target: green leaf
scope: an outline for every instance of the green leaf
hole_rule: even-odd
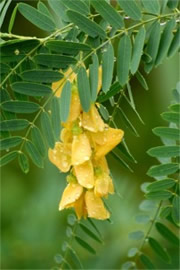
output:
[[[71,0],[61,0],[61,1],[68,9],[76,11],[82,14],[87,15],[89,14],[89,10],[88,6],[84,3],[84,0],[75,0],[77,1]]]
[[[95,102],[97,98],[98,90],[99,73],[98,70],[99,66],[99,62],[98,57],[96,54],[93,54],[92,59],[92,63],[89,67],[89,78],[90,82],[91,98],[92,102]]]
[[[5,1],[1,1],[0,6],[0,29],[2,27],[4,20],[5,17],[9,6],[11,4],[12,0],[3,0]]]
[[[104,19],[106,21],[116,29],[116,28],[121,29],[124,25],[123,19],[121,15],[109,4],[104,0],[98,1],[100,0],[91,0],[91,3],[96,10]]]
[[[54,140],[54,136],[53,132],[52,125],[50,118],[47,112],[43,112],[41,115],[41,124],[43,132],[43,134],[45,137],[49,147],[53,149],[54,147],[55,142]]]
[[[25,147],[28,154],[32,160],[34,164],[40,168],[43,168],[44,167],[42,158],[39,152],[35,146],[31,141],[27,141],[25,144]]]
[[[166,200],[172,197],[173,193],[172,195],[172,192],[164,190],[160,190],[156,191],[153,191],[146,194],[145,193],[145,197],[149,200]]]
[[[127,83],[129,74],[129,71],[131,59],[131,52],[132,48],[131,44],[131,40],[129,36],[130,35],[124,34],[122,38],[120,39],[118,47],[117,67],[117,73],[119,82],[121,86],[123,86]],[[129,2],[128,0],[127,2]]]
[[[22,78],[24,80],[32,82],[47,83],[51,83],[57,81],[58,81],[64,77],[64,75],[58,71],[49,70],[43,69],[35,69],[31,70],[27,70],[20,74],[20,75]]]
[[[3,110],[11,112],[20,113],[32,113],[37,111],[37,109],[38,111],[40,107],[37,103],[26,101],[18,101],[13,100],[9,101],[3,102],[1,106]]]
[[[175,112],[165,112],[161,114],[162,118],[167,121],[170,122],[172,122],[176,124],[179,124],[180,114]]]
[[[18,156],[18,161],[19,165],[23,172],[27,174],[29,171],[29,162],[27,156],[23,153],[21,152]]]
[[[153,211],[157,208],[157,202],[156,201],[144,200],[140,203],[139,208],[140,210],[149,212],[150,210],[150,212]]]
[[[136,137],[139,137],[139,135],[134,127],[130,121],[127,117],[125,113],[124,113],[120,107],[119,106],[119,111],[121,114],[121,116],[125,124],[132,132]]]
[[[124,139],[123,139],[121,143],[117,146],[120,151],[131,161],[135,163],[137,163],[137,162],[129,150],[127,145]]]
[[[7,150],[18,145],[22,142],[23,138],[19,136],[15,136],[11,137],[3,139],[0,140],[0,148],[1,152],[3,150]]]
[[[56,140],[59,140],[60,133],[61,127],[60,110],[60,99],[54,96],[51,103],[51,114],[52,124]],[[61,97],[62,99],[62,94]]]
[[[70,64],[74,64],[78,61],[74,58],[69,56],[64,56],[56,54],[39,54],[34,57],[35,60],[38,64],[52,68],[59,68],[57,69],[63,68],[67,68]]]
[[[47,16],[54,22],[53,16],[52,15],[47,7],[43,2],[39,1],[38,4],[38,10],[42,13]]]
[[[75,236],[75,240],[85,249],[88,251],[93,254],[96,254],[96,251],[86,242],[78,236]]]
[[[77,221],[77,219],[75,215],[73,214],[69,214],[67,218],[67,221],[69,225],[74,226]]]
[[[141,123],[144,124],[144,123],[141,117],[137,111],[135,107],[134,100],[133,101],[132,91],[130,86],[128,82],[127,86],[129,91],[128,91],[131,97],[131,100],[128,99],[125,93],[123,93],[123,96],[127,102],[130,106],[133,111],[138,118]]]
[[[58,18],[62,18],[62,20],[67,22],[68,20],[68,18],[66,14],[66,8],[62,2],[63,1],[58,0],[54,1],[55,0],[48,0],[48,3],[49,5],[58,17]],[[60,19],[60,24],[62,24],[62,22]]]
[[[120,155],[116,153],[114,149],[111,153],[110,151],[110,153],[122,166],[127,169],[131,172],[133,172],[133,171],[129,165],[119,156]]]
[[[44,96],[49,94],[53,92],[52,91],[51,88],[45,85],[35,83],[23,82],[16,82],[11,85],[13,91],[14,91],[21,94],[32,96]]]
[[[148,215],[142,214],[140,214],[136,216],[135,219],[137,223],[143,224],[147,224],[150,220],[150,216]]]
[[[95,234],[86,226],[85,225],[80,223],[81,224],[79,224],[82,230],[90,237],[96,241],[100,243],[102,243],[101,239]]]
[[[167,189],[172,188],[175,184],[176,183],[174,179],[167,178],[167,179],[157,181],[152,183],[147,186],[147,190],[150,191],[155,191]]]
[[[131,270],[129,269],[133,270],[131,269],[136,269],[136,263],[132,261],[129,261],[125,262],[122,266],[122,270]]]
[[[43,157],[47,156],[46,155],[46,149],[45,145],[44,140],[40,131],[38,127],[34,126],[33,127],[31,130],[31,137],[33,144],[34,144],[41,155]]]
[[[179,167],[177,163],[167,163],[169,164],[164,164],[153,166],[148,170],[147,175],[152,177],[156,177],[169,175],[175,173],[178,169]]]
[[[175,9],[178,5],[179,1],[177,0],[168,0],[168,3],[167,4],[170,9]]]
[[[172,217],[174,222],[179,226],[180,224],[180,197],[177,195],[175,195],[172,202],[173,207],[172,210]]]
[[[41,12],[31,6],[24,3],[19,3],[18,5],[18,9],[21,14],[29,21],[33,24],[37,26],[39,28],[45,31],[46,31],[50,32],[55,30],[56,27],[53,21],[49,17],[45,15]]]
[[[180,45],[179,43],[180,29],[179,27],[174,35],[173,39],[169,48],[167,55],[168,57],[172,57],[178,50]]]
[[[91,99],[90,88],[89,82],[86,71],[84,67],[80,67],[77,77],[78,87],[79,94],[82,107],[85,112],[88,112],[90,108],[91,103]]]
[[[1,122],[0,125],[0,130],[3,131],[15,131],[22,130],[28,127],[29,125],[29,121],[28,121],[24,119],[14,119],[12,120],[6,120]]]
[[[70,81],[67,81],[64,86],[62,90],[60,101],[60,110],[61,120],[62,122],[66,122],[69,116],[70,109],[71,97],[71,85]]]
[[[12,151],[14,152],[9,152],[11,153],[6,154],[0,158],[0,167],[4,166],[9,163],[17,157],[18,153],[17,151]]]
[[[108,121],[110,116],[108,111],[106,107],[101,104],[99,106],[99,111],[101,115],[104,119],[106,121]]]
[[[147,43],[147,47],[146,52],[152,59],[153,60],[149,63],[146,63],[144,69],[145,67],[145,70],[148,74],[152,69],[154,64],[158,51],[160,41],[161,33],[160,24],[157,20],[157,23],[156,21],[151,29],[151,30],[148,42]]]
[[[178,146],[157,146],[159,147],[155,147],[148,150],[147,152],[150,156],[155,157],[175,157],[180,155],[180,147]]]
[[[87,218],[87,220],[90,224],[95,230],[98,234],[101,239],[102,239],[102,236],[99,230],[92,220],[91,218]]]
[[[11,33],[12,29],[13,28],[16,15],[18,6],[17,4],[14,8],[13,12],[12,12],[9,24],[8,28],[8,32]]]
[[[180,112],[180,104],[172,104],[174,105],[170,105],[170,110],[174,111],[175,112]]]
[[[138,249],[136,248],[131,248],[128,252],[128,257],[130,257],[130,258],[135,256],[138,252]]]
[[[152,130],[154,134],[163,138],[165,138],[175,140],[179,140],[180,133],[179,129],[166,127],[158,127],[156,128],[155,128]]]
[[[150,89],[149,88],[145,79],[143,75],[138,71],[137,71],[135,75],[138,80],[143,88],[146,90]]]
[[[158,53],[156,58],[155,65],[157,66],[162,63],[163,59],[167,56],[168,50],[170,46],[171,42],[173,38],[173,34],[172,32],[175,27],[176,23],[175,19],[173,19],[168,22],[167,23],[161,36],[161,38],[159,46]]]
[[[177,236],[172,232],[170,231],[168,227],[167,228],[164,224],[157,222],[156,221],[155,225],[158,232],[167,240],[173,244],[177,246],[179,246],[179,240]]]
[[[111,43],[109,43],[107,49],[103,54],[102,57],[102,89],[104,93],[107,93],[111,85],[113,75],[114,61],[114,51],[113,47]],[[101,2],[100,0],[99,4]]]
[[[143,51],[144,44],[146,33],[144,26],[138,31],[138,32],[135,38],[133,49],[131,64],[131,73],[134,74],[135,74],[138,69],[141,58]]]
[[[132,0],[118,0],[118,2],[120,6],[125,12],[128,16],[129,16],[134,20],[141,20],[141,12],[137,4],[136,5],[136,1]]]
[[[75,269],[84,269],[82,264],[77,254],[74,249],[71,249],[73,248],[69,246],[68,248],[70,255],[70,256],[72,260],[74,264],[75,262],[75,264],[78,268]]]
[[[144,255],[146,254],[141,254],[140,257],[140,259],[142,263],[145,267],[145,269],[149,269],[147,270],[152,269],[156,269],[156,268],[151,261],[148,256]]]
[[[94,22],[82,15],[78,12],[70,10],[68,10],[67,13],[68,16],[71,21],[76,25],[84,32],[88,34],[90,36],[94,38],[98,36],[102,38],[102,39],[106,38],[106,34],[104,30],[96,23]]]
[[[88,52],[91,50],[91,47],[83,43],[78,43],[65,41],[59,40],[52,40],[54,41],[49,41],[44,45],[52,51],[59,53],[61,53],[73,55],[75,54],[75,55],[81,51]]]
[[[160,5],[158,0],[142,0],[143,5],[146,10],[151,13],[155,14],[159,14],[160,12]]]
[[[119,93],[122,88],[120,84],[118,83],[120,82],[115,82],[110,88],[110,90],[105,94],[103,94],[99,95],[97,101],[100,103],[104,102],[110,99],[110,98],[114,96],[118,93]]]
[[[163,218],[167,218],[171,212],[172,208],[171,206],[165,206],[167,207],[163,207],[161,208],[160,217]]]
[[[143,238],[144,236],[144,232],[142,231],[137,231],[129,233],[129,238],[135,240],[139,240]]]

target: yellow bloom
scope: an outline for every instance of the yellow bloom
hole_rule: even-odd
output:
[[[59,210],[62,210],[66,208],[72,207],[75,202],[79,199],[83,192],[83,187],[80,185],[76,183],[69,183],[65,189],[62,196],[59,206]]]
[[[87,211],[88,217],[97,219],[101,220],[108,219],[110,217],[110,213],[108,211],[105,207],[103,202],[101,198],[95,196],[94,191],[92,190],[88,190],[90,191],[86,191],[85,196],[85,200]]]
[[[71,166],[71,158],[68,147],[65,148],[63,144],[61,142],[57,142],[55,145],[54,149],[49,149],[48,153],[49,159],[57,168],[63,172],[68,172]]]
[[[75,174],[77,178],[79,184],[88,189],[93,188],[94,184],[94,171],[92,163],[90,160],[87,161],[79,165],[74,166]]]
[[[90,111],[88,112],[84,112],[82,113],[81,122],[83,128],[88,130],[92,132],[94,132],[103,131],[105,127],[104,121],[103,121],[96,108],[95,105],[92,105]]]
[[[71,100],[70,109],[69,116],[67,122],[72,122],[76,120],[79,116],[81,112],[82,108],[81,107],[79,96],[77,91],[72,91]]]
[[[108,195],[108,193],[109,193],[113,194],[114,192],[114,188],[111,177],[106,173],[103,172],[101,173],[95,177],[95,185],[94,192],[97,197],[104,197]]]
[[[83,217],[86,218],[87,216],[87,210],[85,204],[84,195],[84,191],[78,200],[74,202],[73,206],[75,210],[76,214],[79,220],[80,219]]]
[[[52,88],[53,92],[56,91],[56,92],[55,96],[60,97],[61,95],[61,93],[65,83],[66,83],[67,77],[69,81],[72,82],[74,81],[77,76],[73,71],[71,67],[64,73],[64,78],[63,78],[57,82],[52,83]],[[58,91],[57,89],[58,87]]]
[[[90,159],[92,152],[89,140],[86,134],[84,133],[81,134],[76,136],[74,136],[72,144],[72,165],[79,165]]]
[[[95,159],[98,159],[104,156],[111,151],[114,147],[120,143],[123,137],[124,133],[122,130],[108,127],[102,132],[92,133],[92,137],[93,139],[97,144],[95,156]]]

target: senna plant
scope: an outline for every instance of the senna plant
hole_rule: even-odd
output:
[[[83,269],[81,261],[73,247],[73,240],[91,253],[95,254],[95,250],[86,240],[82,239],[81,234],[78,230],[83,231],[86,235],[99,243],[103,242],[100,232],[93,219],[106,220],[111,221],[110,214],[106,201],[108,195],[116,192],[111,170],[106,162],[106,155],[109,154],[127,169],[132,170],[124,157],[135,163],[136,162],[126,143],[126,135],[119,125],[117,114],[134,136],[139,136],[135,126],[131,122],[123,110],[121,104],[122,99],[132,109],[139,121],[144,123],[136,109],[131,86],[131,80],[135,77],[144,89],[149,90],[144,74],[150,73],[153,69],[161,64],[165,58],[169,58],[176,54],[179,48],[179,12],[177,0],[166,0],[162,1],[154,0],[119,0],[115,1],[101,0],[49,0],[46,2],[38,1],[36,6],[20,1],[16,5],[12,13],[8,26],[8,33],[0,32],[0,39],[1,59],[0,63],[1,79],[1,141],[0,146],[2,153],[0,163],[2,167],[17,159],[20,169],[27,174],[30,169],[30,160],[39,168],[44,168],[44,161],[48,158],[62,172],[67,173],[67,184],[60,200],[59,210],[74,208],[76,216],[72,213],[68,216],[66,233],[69,240],[63,244],[63,254],[58,254],[55,259],[58,265],[57,269]],[[168,264],[171,260],[167,250],[151,234],[153,227],[166,239],[178,246],[179,241],[173,230],[172,226],[179,227],[179,188],[178,184],[179,152],[179,89],[174,90],[175,102],[170,107],[168,112],[163,113],[162,117],[170,123],[170,127],[160,127],[153,130],[156,135],[161,137],[164,145],[149,150],[148,154],[159,159],[161,164],[149,169],[148,175],[156,180],[152,183],[145,183],[142,188],[145,192],[146,200],[141,203],[140,208],[143,212],[148,210],[148,214],[141,214],[137,216],[137,222],[150,224],[147,233],[140,231],[131,232],[129,236],[133,239],[142,239],[141,246],[130,249],[128,255],[131,259],[121,265],[122,269],[157,269],[150,257],[144,250],[147,243],[158,256]],[[45,37],[27,36],[18,35],[13,30],[18,12],[30,23],[44,32]],[[1,27],[11,2],[3,0],[0,4],[1,10]]]

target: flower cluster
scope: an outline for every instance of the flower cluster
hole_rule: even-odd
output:
[[[59,211],[73,206],[78,218],[87,217],[103,220],[109,218],[110,214],[104,205],[102,198],[107,198],[108,194],[114,194],[114,188],[107,162],[105,156],[109,152],[121,141],[124,133],[122,130],[112,128],[105,124],[98,112],[95,104],[92,104],[89,112],[83,112],[80,102],[77,86],[76,75],[69,69],[65,74],[73,84],[69,117],[66,123],[62,123],[63,128],[60,135],[60,141],[55,143],[55,149],[49,149],[49,159],[61,172],[70,172],[66,179],[68,183],[63,193],[59,206]],[[101,67],[99,70],[99,78],[98,92],[101,87]],[[57,95],[60,96],[65,78],[62,81],[62,86],[58,91]],[[59,83],[59,82],[52,85],[54,91]]]

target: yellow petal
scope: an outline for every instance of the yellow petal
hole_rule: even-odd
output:
[[[100,197],[96,197],[93,190],[90,190],[86,192],[85,196],[85,200],[88,216],[88,217],[102,220],[107,219],[110,217],[110,214],[105,207],[103,202]]]
[[[109,175],[109,186],[108,191],[110,194],[114,194],[114,187],[113,182],[111,177]]]
[[[63,144],[61,142],[57,142],[54,149],[49,149],[48,153],[49,159],[57,168],[63,172],[65,172],[69,171],[71,164],[71,158],[69,154],[67,153],[67,149],[65,149]]]
[[[62,90],[66,81],[67,81],[67,79],[71,82],[73,82],[76,78],[76,74],[73,72],[71,66],[64,74],[64,78],[60,80],[57,82],[52,83],[52,88],[53,92],[56,91],[56,92],[55,96],[60,97],[61,95]]]
[[[97,161],[98,160],[93,160],[93,163],[94,167],[100,167],[101,168],[103,172],[107,173],[109,175],[110,172],[106,158],[104,156],[102,157]]]
[[[66,144],[67,143],[72,143],[72,140],[73,138],[71,130],[67,128],[63,128],[61,131],[60,140],[61,138],[62,142]]]
[[[78,200],[83,192],[83,187],[78,184],[74,183],[69,183],[65,189],[62,196],[59,206],[59,210],[64,210],[62,209],[67,208],[71,207],[74,202]]]
[[[70,111],[69,116],[67,122],[72,122],[76,120],[80,115],[81,111],[81,106],[79,97],[78,92],[73,91],[72,94],[71,98]]]
[[[102,66],[100,66],[98,72],[98,77],[99,75],[98,80],[98,94],[99,92],[102,87]]]
[[[87,211],[85,205],[84,194],[84,192],[81,196],[74,204],[75,211],[78,218],[79,219],[83,218],[82,217],[86,218],[87,216]]]
[[[103,197],[108,195],[109,191],[109,175],[105,173],[103,173],[98,176],[96,176],[95,181],[95,185],[94,192],[97,197]]]
[[[88,130],[92,132],[103,131],[105,126],[105,125],[95,106],[96,105],[92,105],[90,111],[88,113],[84,112],[83,112],[81,120],[82,126],[83,128]]]
[[[84,133],[81,134],[77,136],[74,136],[72,146],[72,163],[73,165],[77,165],[81,164],[90,159],[92,151],[91,152],[91,148],[89,140],[86,134]]]
[[[92,134],[92,136],[94,140],[97,144],[95,156],[96,159],[98,159],[104,156],[109,152],[117,145],[120,143],[123,137],[124,133],[123,131],[119,129],[108,128],[102,132],[98,132],[94,134]]]
[[[75,172],[75,174],[77,178],[79,184],[88,189],[93,187],[94,185],[94,172],[92,162],[90,160],[78,165],[74,166]]]

